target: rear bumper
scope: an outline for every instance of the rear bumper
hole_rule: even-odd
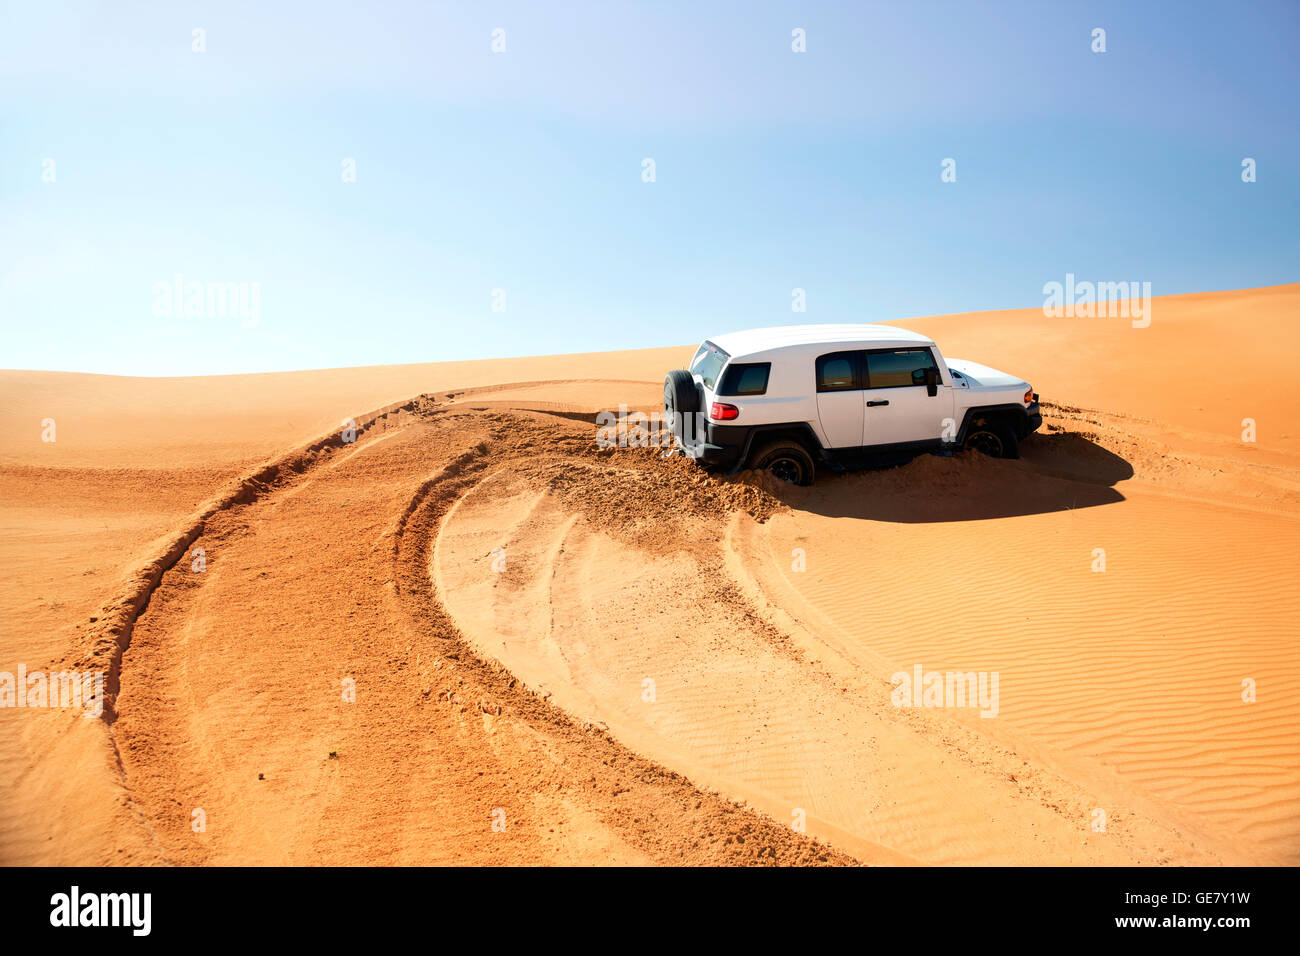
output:
[[[731,468],[737,463],[740,453],[740,448],[732,446],[727,446],[704,442],[691,447],[691,455],[699,462],[707,466],[721,468]]]
[[[729,426],[707,422],[704,426],[702,440],[691,443],[688,450],[689,454],[703,465],[724,469],[731,469],[738,465],[747,446],[751,429],[747,426]]]

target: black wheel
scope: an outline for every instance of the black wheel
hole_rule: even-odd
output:
[[[967,434],[963,445],[964,449],[977,451],[989,457],[1011,459],[1018,458],[1018,442],[1014,433],[1007,426],[994,422],[987,422],[973,425]]]
[[[812,484],[815,476],[815,469],[813,459],[803,445],[793,441],[780,441],[766,446],[751,458],[753,468],[766,471],[779,480],[796,485],[807,486]]]

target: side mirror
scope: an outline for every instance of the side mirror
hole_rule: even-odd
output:
[[[917,370],[914,374],[914,379],[919,372],[923,380],[917,384],[925,384],[927,388],[927,394],[932,397],[937,395],[937,388],[941,380],[939,372],[937,368],[928,368],[921,370]]]

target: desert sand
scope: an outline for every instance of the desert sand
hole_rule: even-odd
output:
[[[1291,374],[1300,341],[1300,285],[1155,298],[1147,329],[1120,318],[1049,318],[1036,309],[899,320],[936,339],[945,353],[1025,375],[1044,400],[1044,424],[1015,461],[927,456],[902,467],[824,476],[810,489],[777,486],[763,475],[715,476],[651,448],[598,449],[592,416],[603,409],[657,407],[664,371],[684,364],[694,345],[626,352],[181,379],[148,379],[38,371],[0,371],[0,602],[0,670],[105,672],[107,707],[99,718],[68,708],[0,708],[0,864],[1294,864],[1300,862],[1300,586],[1300,399]],[[895,674],[923,670],[998,673],[996,717],[968,707],[896,707]]]

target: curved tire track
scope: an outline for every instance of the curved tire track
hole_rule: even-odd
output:
[[[578,426],[502,414],[440,411],[424,398],[392,407],[420,413],[400,422],[401,433],[365,443],[387,409],[358,423],[358,444],[337,467],[319,468],[342,443],[330,435],[248,476],[207,506],[136,583],[115,634],[118,714],[112,725],[131,796],[159,837],[165,859],[176,862],[624,862],[783,863],[849,862],[846,857],[722,798],[696,789],[685,778],[629,751],[596,727],[579,724],[526,688],[511,673],[472,654],[430,588],[427,550],[448,507],[488,472],[526,460],[538,445],[594,456],[589,434]],[[324,703],[331,668],[356,675],[366,707]],[[208,574],[192,575],[179,559],[191,545],[210,540]],[[487,824],[492,800],[510,804],[511,828],[494,838]],[[214,824],[196,839],[187,826],[190,807],[203,807]],[[246,696],[231,700],[230,681]]]

